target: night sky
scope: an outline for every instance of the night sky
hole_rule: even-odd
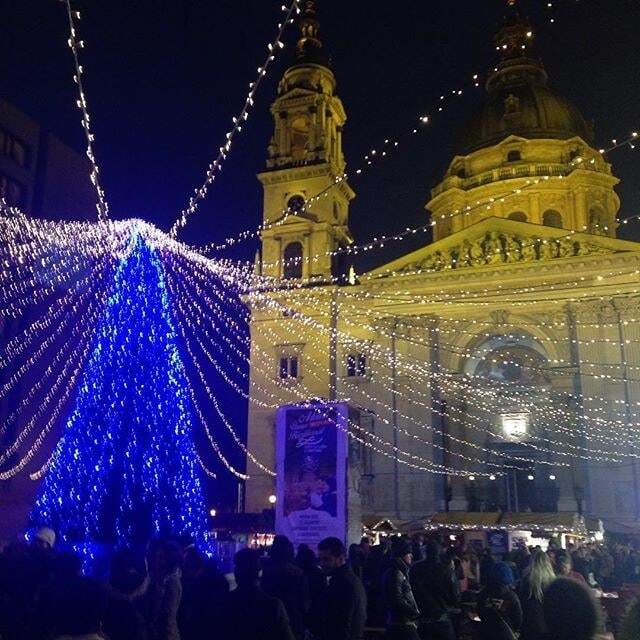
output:
[[[204,169],[222,142],[232,117],[240,108],[281,15],[280,0],[77,1],[72,4],[83,12],[78,34],[88,45],[82,52],[87,94],[104,185],[115,217],[142,217],[167,229],[203,176]],[[355,167],[362,155],[388,137],[404,137],[424,112],[436,116],[420,136],[410,137],[391,158],[351,183],[358,194],[351,208],[351,226],[357,242],[426,222],[424,205],[451,157],[453,145],[483,94],[470,83],[473,73],[483,74],[495,60],[492,39],[506,8],[503,0],[395,2],[318,0],[323,32],[349,118],[344,137],[347,160]],[[640,128],[640,57],[638,49],[640,5],[633,0],[556,0],[550,10],[545,2],[520,3],[537,33],[537,52],[546,64],[553,87],[577,104],[587,119],[594,119],[599,146]],[[4,3],[0,32],[0,92],[8,99],[73,146],[83,149],[67,36],[64,5],[53,0],[23,0]],[[182,237],[189,242],[217,240],[261,222],[261,188],[254,175],[263,168],[272,125],[268,108],[275,94],[275,86],[291,56],[296,30],[289,30],[286,48],[259,92],[256,108],[207,200]],[[621,148],[610,157],[621,180],[622,216],[640,212],[640,164],[636,152]],[[362,271],[416,247],[404,242],[368,254],[358,265]],[[453,88],[467,88],[466,95],[453,101],[445,114],[436,114],[437,96]],[[234,255],[251,258],[257,245],[246,244]],[[640,223],[624,230],[640,239]]]
[[[113,0],[73,1],[82,14],[78,35],[87,42],[81,60],[102,178],[114,218],[142,217],[167,230],[201,180],[239,109],[282,15],[281,0]],[[503,0],[432,0],[392,2],[357,0],[318,0],[324,42],[331,53],[340,95],[350,116],[344,135],[346,159],[356,168],[362,156],[386,138],[402,140],[398,152],[351,183],[358,195],[351,208],[351,228],[358,243],[427,222],[424,206],[450,160],[454,143],[483,97],[483,89],[473,89],[472,75],[484,73],[495,61],[493,38],[506,8]],[[640,128],[640,58],[638,47],[640,4],[635,0],[554,0],[551,10],[541,1],[522,4],[537,33],[537,53],[545,62],[553,87],[578,105],[586,118],[594,120],[599,147]],[[76,96],[64,5],[53,0],[4,0],[0,28],[0,94],[78,150],[84,149]],[[256,107],[208,197],[181,237],[189,242],[217,241],[262,222],[261,188],[254,174],[263,169],[272,126],[269,109],[278,81],[291,58],[297,30],[288,30],[287,45],[258,94]],[[627,148],[612,153],[613,168],[621,180],[622,216],[640,214],[640,155]],[[418,247],[405,242],[393,243],[359,258],[358,270],[370,268]],[[452,101],[444,114],[435,113],[439,95],[464,87],[465,95]],[[432,123],[418,136],[407,136],[422,114],[433,115]],[[247,242],[226,256],[252,259],[257,245]],[[236,423],[244,426],[244,402],[232,408]],[[640,223],[625,227],[626,235],[640,240]],[[225,480],[227,504],[233,504],[234,484]],[[417,234],[411,241],[424,242]]]

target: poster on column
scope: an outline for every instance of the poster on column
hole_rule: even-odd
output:
[[[277,479],[276,532],[287,536],[296,545],[304,543],[315,549],[318,543],[325,537],[334,536],[345,542],[347,533],[346,484],[348,445],[347,439],[348,405],[319,403],[311,406],[283,406],[277,412]]]

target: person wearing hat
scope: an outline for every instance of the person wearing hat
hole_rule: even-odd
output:
[[[387,630],[386,637],[395,640],[419,640],[416,622],[420,615],[412,590],[409,578],[409,569],[412,562],[412,553],[410,541],[403,537],[397,537],[392,540],[391,549],[391,562],[383,577],[383,589],[387,613]]]
[[[492,567],[487,578],[487,585],[478,596],[478,614],[481,620],[480,629],[482,638],[486,640],[514,640],[522,624],[523,613],[520,601],[513,588],[515,581],[511,567],[505,562],[497,562]]]
[[[56,538],[55,532],[50,527],[41,527],[35,531],[32,541],[34,546],[46,551],[52,550],[55,544]]]

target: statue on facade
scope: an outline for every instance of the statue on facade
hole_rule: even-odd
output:
[[[533,261],[538,259],[535,243],[532,239],[528,238],[523,240],[521,247],[521,255],[523,261]]]
[[[542,239],[539,244],[539,256],[540,260],[545,260],[552,259],[556,257],[556,245],[554,239]]]
[[[512,236],[504,236],[504,242],[506,257],[507,262],[517,262],[522,259],[521,248],[521,242],[519,236],[516,235]]]
[[[497,264],[503,262],[502,245],[497,232],[494,231],[487,234],[484,246],[487,264]]]
[[[472,262],[471,252],[472,246],[468,239],[465,239],[462,244],[461,249],[458,255],[458,266],[471,266]]]
[[[558,257],[562,258],[565,257],[570,257],[575,255],[575,243],[573,239],[569,237],[563,237],[558,240]]]
[[[469,252],[470,265],[485,264],[485,253],[483,245],[484,243],[480,240],[476,240],[471,246]]]

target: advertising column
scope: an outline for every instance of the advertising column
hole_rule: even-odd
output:
[[[277,475],[276,532],[287,536],[296,545],[304,543],[313,548],[325,537],[334,536],[347,543],[347,509],[348,405],[319,403],[311,406],[284,406],[278,410],[276,427]]]

